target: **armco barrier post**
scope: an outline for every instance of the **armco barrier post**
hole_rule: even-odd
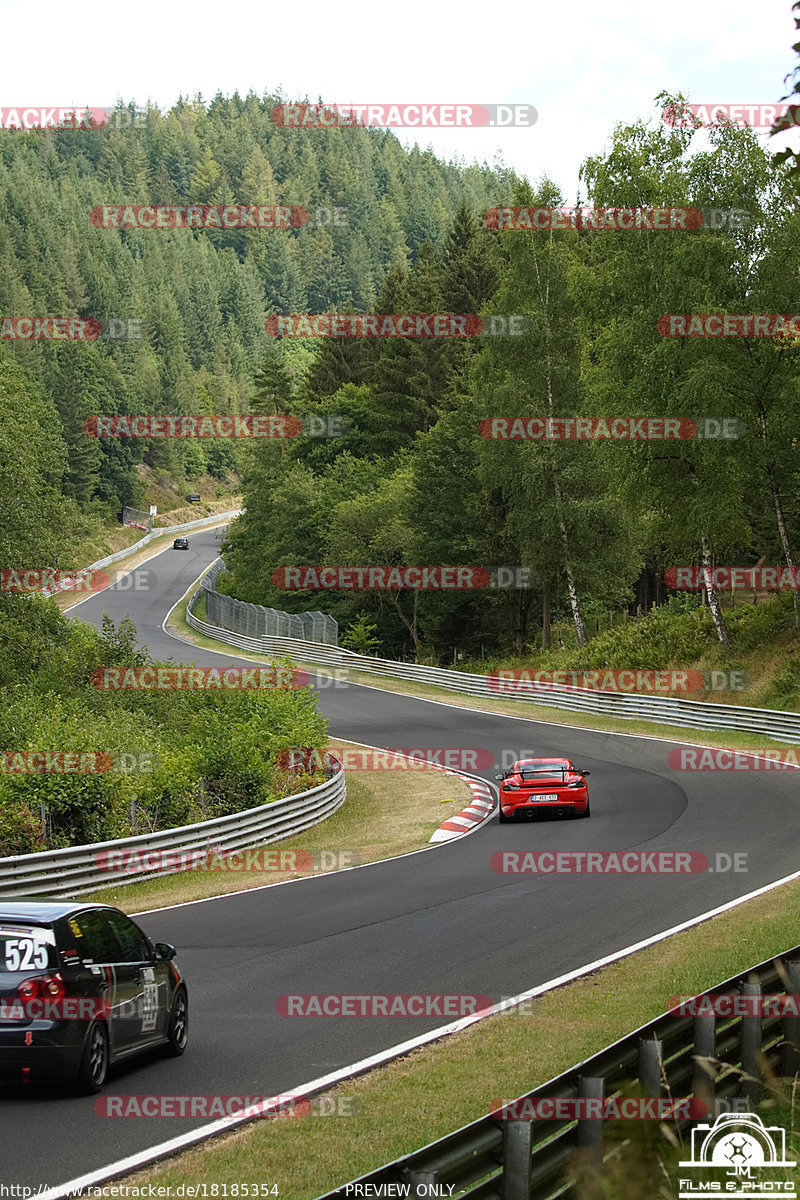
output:
[[[531,1196],[572,1195],[582,1166],[602,1165],[603,1120],[565,1121],[532,1140],[529,1192],[507,1189],[497,1174],[506,1135],[501,1126],[522,1125],[491,1115],[478,1120],[457,1131],[457,1150],[451,1133],[405,1157],[384,1166],[353,1183],[409,1181],[415,1168],[420,1172],[418,1178],[442,1183],[456,1178],[456,1172],[467,1166],[473,1172],[467,1180],[465,1171],[457,1175],[461,1187],[477,1178],[484,1180],[471,1194],[508,1200]],[[662,1044],[674,1036],[678,1024],[673,1009],[547,1083],[548,1096],[574,1096],[576,1087],[580,1098],[604,1099],[605,1081],[588,1073],[605,1069],[615,1081],[618,1077],[617,1064],[635,1048],[639,1053],[643,1084],[655,1091],[658,1084],[664,1089]],[[704,1098],[702,1087],[714,1088],[714,1068],[708,1060],[716,1061],[714,1034],[715,1017],[712,1004],[692,1025],[695,1043],[679,1037],[675,1060],[670,1059],[670,1073],[685,1079],[692,1071],[693,1095]],[[786,951],[786,957],[768,959],[718,985],[714,990],[700,993],[701,997],[728,996],[741,990],[748,976],[762,979],[762,987],[800,996],[800,945]],[[741,1039],[739,1017],[732,1018],[726,1042],[735,1042],[725,1064],[730,1081],[744,1060],[752,1059],[757,1070],[762,1048],[757,1042],[748,1046],[749,1032]],[[786,1016],[780,1028],[788,1044],[784,1045],[786,1074],[794,1075],[800,1048],[800,1017]],[[776,1023],[771,1021],[745,1027],[760,1032],[770,1046],[775,1044]],[[326,1194],[320,1200],[332,1200],[345,1194],[341,1189]],[[516,1165],[508,1142],[505,1161]],[[732,1090],[732,1083],[718,1089],[728,1097]],[[773,989],[776,969],[781,981],[781,988]],[[716,1110],[706,1111],[707,1119]],[[539,1090],[527,1094],[538,1097]]]
[[[109,885],[108,869],[103,864],[102,852],[118,848],[141,855],[145,851],[207,849],[211,843],[225,850],[243,849],[257,845],[269,845],[315,825],[338,809],[346,799],[346,778],[343,770],[339,770],[332,777],[308,790],[240,812],[185,826],[103,842],[0,859],[0,896],[5,898],[45,894],[74,896]],[[156,869],[114,878],[116,887],[164,873]],[[176,867],[168,873],[177,873],[182,868]]]
[[[800,1072],[800,1016],[785,1016],[783,1022],[782,1071],[783,1076],[793,1078]],[[788,994],[795,996],[800,995],[800,960],[794,959],[785,961],[786,975],[786,990]]]
[[[415,1190],[417,1186],[426,1185],[429,1194],[435,1194],[430,1192],[431,1185],[435,1185],[436,1181],[437,1170],[422,1170],[412,1170],[408,1172],[407,1181]],[[421,1196],[427,1193],[422,1191]],[[408,1194],[414,1194],[413,1192]]]
[[[591,1167],[600,1167],[602,1163],[603,1125],[602,1120],[580,1119],[577,1125],[576,1144],[584,1164]],[[605,1088],[604,1077],[580,1076],[578,1082],[578,1099],[603,1099]]]
[[[663,1084],[663,1071],[662,1042],[655,1038],[639,1039],[638,1056],[638,1075],[645,1096],[649,1098],[656,1098],[661,1096]]]
[[[761,1064],[762,1018],[756,1011],[760,1006],[754,1002],[752,1006],[755,1015],[744,1015],[741,1020],[741,1063],[743,1074],[743,1091],[751,1108],[759,1103],[761,1092]],[[760,998],[762,991],[760,982],[743,982],[743,997]]]
[[[716,1087],[713,1061],[716,1056],[716,1019],[714,1013],[698,1014],[693,1017],[693,1033],[694,1053],[692,1061],[692,1092],[695,1097],[706,1102],[708,1112],[712,1111],[716,1095]]]
[[[532,1130],[532,1120],[503,1121],[503,1200],[529,1200],[530,1190],[532,1157],[531,1156]]]

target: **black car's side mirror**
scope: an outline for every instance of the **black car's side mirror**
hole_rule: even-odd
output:
[[[155,946],[156,955],[157,959],[167,961],[174,959],[177,953],[175,947],[170,944],[162,942],[157,942]]]

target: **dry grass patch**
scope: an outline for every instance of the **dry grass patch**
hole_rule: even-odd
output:
[[[171,547],[172,536],[170,528],[165,528],[161,537],[149,543],[138,551],[134,551],[124,559],[103,569],[111,584],[143,564]],[[76,597],[73,592],[66,592],[51,598],[63,612],[68,610],[86,596]],[[121,532],[136,535],[116,549],[124,549],[126,544],[134,545],[136,541],[145,536],[142,531],[127,527],[121,528]],[[227,524],[231,518],[226,518],[211,524],[196,532],[213,531]],[[86,565],[116,551],[106,550],[86,559]],[[231,508],[236,507],[236,500],[230,502]],[[84,548],[83,558],[89,552]]]
[[[277,1183],[283,1200],[307,1200],[417,1148],[489,1112],[493,1099],[524,1094],[661,1014],[674,994],[694,994],[793,946],[800,940],[800,881],[795,881],[681,934],[527,1003],[521,1011],[495,1016],[341,1086],[328,1095],[352,1097],[361,1105],[354,1115],[256,1122],[127,1179],[126,1183],[167,1185],[234,1182]]]
[[[418,698],[435,700],[449,705],[487,714],[523,718],[547,724],[634,735],[718,748],[749,749],[767,746],[772,749],[797,749],[796,743],[770,738],[764,735],[723,730],[702,730],[641,720],[625,720],[514,700],[469,697],[436,685],[422,684],[345,668],[336,668],[335,673],[344,681]],[[186,611],[194,585],[181,600],[171,615],[168,627],[187,641],[201,648],[212,650],[230,649],[239,658],[263,662],[263,658],[224,642],[199,634],[186,623]],[[330,673],[331,669],[295,657],[294,664],[311,673]],[[742,693],[731,693],[726,703],[743,704]],[[721,693],[714,693],[720,703]]]
[[[333,851],[343,856],[343,865],[377,861],[426,847],[433,832],[447,817],[460,811],[473,797],[465,781],[431,769],[347,772],[347,800],[331,817],[301,833],[264,848],[279,851],[303,850],[312,852]],[[115,887],[107,887],[92,893],[92,900],[116,905],[128,912],[143,912],[149,909],[235,892],[314,874],[329,873],[322,868],[306,872],[270,869],[268,864],[257,869],[225,869],[224,860],[219,860],[216,869],[212,858],[209,870],[194,870]],[[350,745],[339,740],[330,750]]]

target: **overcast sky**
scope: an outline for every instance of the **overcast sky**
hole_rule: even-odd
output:
[[[394,130],[404,143],[430,145],[439,156],[492,162],[499,150],[507,164],[536,181],[546,172],[559,184],[568,202],[574,200],[581,160],[604,149],[616,122],[658,119],[653,97],[662,89],[685,92],[692,102],[773,104],[785,94],[784,78],[798,60],[791,47],[796,38],[790,0],[700,0],[687,4],[617,0],[612,4],[575,0],[571,3],[451,4],[320,3],[286,4],[236,3],[66,4],[61,0],[0,0],[3,58],[0,107],[111,106],[119,99],[169,107],[180,94],[210,98],[217,92],[273,92],[280,88],[289,97],[340,103],[522,103],[535,105],[539,118],[532,128],[430,130],[419,136],[409,129]],[[799,141],[794,133],[771,141],[772,148]],[[313,132],[287,132],[287,136],[314,136]]]

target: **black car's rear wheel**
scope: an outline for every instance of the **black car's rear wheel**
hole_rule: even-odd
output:
[[[94,1022],[89,1028],[81,1062],[76,1079],[77,1088],[84,1094],[95,1094],[101,1091],[106,1081],[109,1065],[109,1046],[106,1026],[101,1022]]]
[[[172,1056],[181,1056],[185,1051],[188,1039],[188,996],[185,988],[179,987],[176,993],[169,1019],[167,1034],[168,1041],[167,1048],[167,1053]]]

